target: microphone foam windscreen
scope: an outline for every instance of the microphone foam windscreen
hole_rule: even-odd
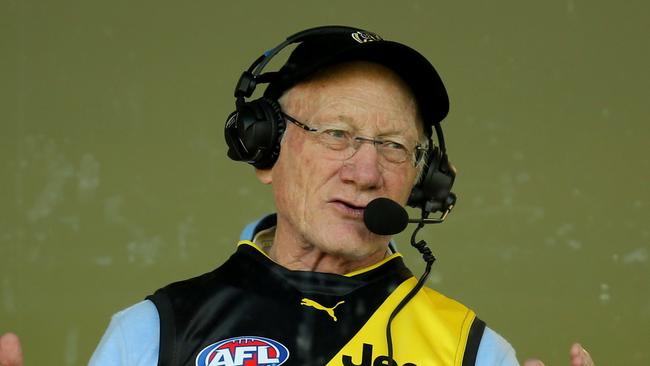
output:
[[[367,228],[372,232],[379,235],[394,235],[404,230],[408,223],[408,215],[406,211],[401,205],[394,201],[383,197],[375,199],[368,204],[364,211],[364,222]]]

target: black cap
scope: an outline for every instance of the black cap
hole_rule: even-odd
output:
[[[287,61],[272,79],[264,94],[265,96],[277,99],[288,89],[315,72],[327,66],[348,61],[360,60],[374,62],[390,68],[408,84],[414,93],[428,135],[431,136],[431,126],[441,122],[447,114],[449,109],[449,102],[447,93],[443,83],[434,67],[427,59],[414,49],[400,43],[385,40],[377,34],[357,29],[351,28],[346,32],[338,32],[318,34],[306,37],[293,51]]]

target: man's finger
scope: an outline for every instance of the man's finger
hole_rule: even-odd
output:
[[[580,343],[575,343],[571,346],[570,353],[571,366],[594,366],[594,364],[590,354],[584,349]]]

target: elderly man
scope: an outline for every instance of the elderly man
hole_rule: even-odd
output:
[[[195,278],[166,286],[144,301],[116,314],[91,360],[91,365],[317,365],[346,366],[517,365],[514,350],[503,338],[489,328],[469,308],[426,287],[420,289],[418,281],[407,268],[385,232],[370,231],[363,219],[367,204],[378,198],[387,198],[402,205],[411,204],[427,212],[450,212],[453,169],[447,162],[444,147],[433,148],[432,137],[447,112],[448,104],[445,88],[432,65],[417,52],[401,44],[385,41],[375,34],[348,27],[325,27],[300,32],[261,56],[241,78],[236,88],[237,110],[229,118],[225,130],[231,158],[254,164],[259,181],[272,185],[277,212],[250,225],[243,232],[235,254],[216,270]],[[274,55],[291,43],[300,43],[279,72],[262,73],[262,69]],[[591,359],[578,344],[572,350],[572,365],[591,365]],[[442,192],[422,187],[423,181],[442,174]],[[258,83],[270,82],[262,98],[247,102]],[[419,201],[414,196],[414,187],[421,189]],[[527,365],[542,364],[531,360]]]

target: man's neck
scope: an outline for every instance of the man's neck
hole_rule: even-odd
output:
[[[287,269],[338,274],[343,275],[370,266],[379,262],[391,254],[387,248],[360,259],[351,259],[324,252],[320,250],[315,246],[308,243],[294,242],[296,241],[282,237],[281,232],[275,231],[272,245],[263,248],[270,258]]]

